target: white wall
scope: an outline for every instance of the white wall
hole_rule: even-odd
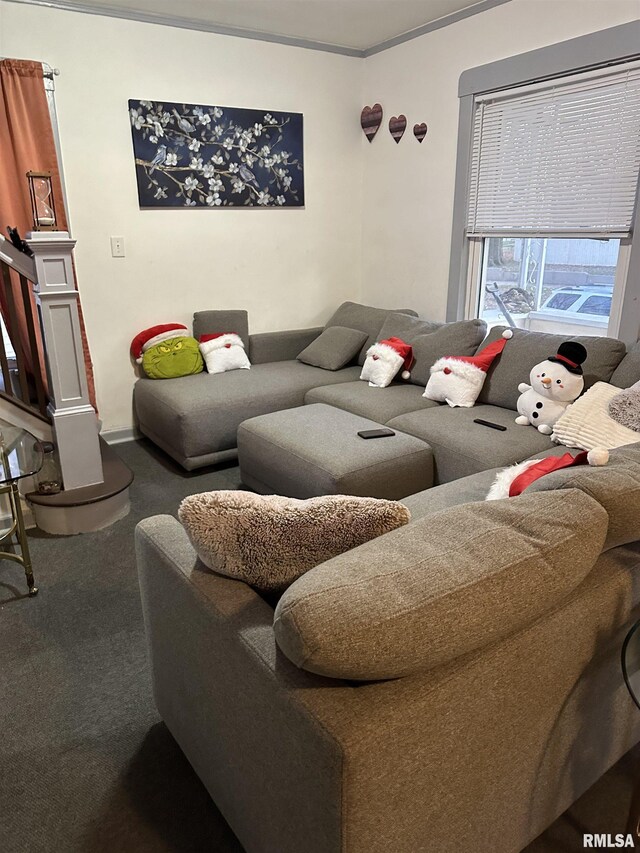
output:
[[[78,240],[76,259],[88,335],[93,357],[100,412],[105,430],[131,425],[131,388],[135,375],[127,352],[132,336],[155,322],[189,321],[194,310],[213,308],[247,308],[252,332],[310,326],[323,322],[341,300],[360,297],[360,218],[361,164],[359,116],[364,63],[357,59],[274,44],[10,3],[0,3],[0,56],[42,60],[62,70],[56,82],[59,123],[73,236]],[[127,100],[136,98],[300,112],[304,113],[306,209],[139,210]],[[111,259],[109,235],[125,236],[126,258]]]
[[[635,0],[515,0],[438,30],[369,58],[366,62],[363,104],[382,103],[385,123],[372,143],[363,140],[363,301],[389,307],[403,302],[429,317],[443,321],[446,309],[458,122],[458,80],[463,70],[640,18],[640,4]],[[408,120],[408,130],[399,144],[394,143],[385,125],[390,117],[404,112]],[[412,135],[413,125],[424,121],[430,126],[425,140],[420,146]]]

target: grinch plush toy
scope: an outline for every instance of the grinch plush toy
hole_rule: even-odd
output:
[[[202,372],[203,368],[203,360],[196,340],[190,336],[186,325],[175,323],[168,323],[154,326],[144,330],[133,339],[131,346],[131,354],[137,363],[141,365],[147,377],[154,379],[176,378]]]
[[[579,342],[569,341],[559,345],[557,354],[534,366],[530,373],[530,384],[520,383],[518,389],[521,395],[516,403],[519,415],[514,421],[520,425],[534,425],[542,434],[549,435],[553,434],[553,427],[571,403],[579,397],[585,387],[581,364],[587,359],[587,351]]]

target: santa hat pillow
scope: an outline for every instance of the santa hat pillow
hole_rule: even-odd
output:
[[[575,456],[569,452],[561,456],[551,456],[541,459],[527,460],[504,469],[498,473],[485,500],[497,500],[520,495],[536,480],[545,475],[565,468],[587,464],[591,466],[606,466],[609,460],[609,451],[604,448],[595,448],[589,451],[582,451]]]
[[[244,344],[240,336],[234,333],[219,333],[215,334],[203,335],[199,338],[200,344],[200,349],[209,373],[214,374],[221,373],[237,369],[250,369],[251,365],[244,348]]]
[[[508,329],[503,332],[502,338],[486,346],[481,352],[474,356],[447,356],[439,359],[430,369],[430,375],[423,397],[438,402],[445,402],[452,407],[473,407],[482,388],[488,371],[493,361],[503,350],[508,339],[512,337],[512,331]]]
[[[402,379],[408,379],[414,362],[412,347],[397,337],[391,337],[373,344],[368,350],[360,377],[361,380],[368,381],[370,386],[383,388],[388,386],[401,369]]]

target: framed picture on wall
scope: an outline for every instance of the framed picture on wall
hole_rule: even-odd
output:
[[[303,137],[303,114],[143,100],[129,100],[129,109],[140,208],[210,207],[248,207],[279,208],[304,206]]]

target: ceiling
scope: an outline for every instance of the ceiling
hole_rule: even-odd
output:
[[[182,0],[178,3],[174,0],[13,0],[41,5],[154,22],[296,44],[355,55],[366,55],[388,46],[387,41],[405,41],[422,33],[507,1],[503,0]]]

